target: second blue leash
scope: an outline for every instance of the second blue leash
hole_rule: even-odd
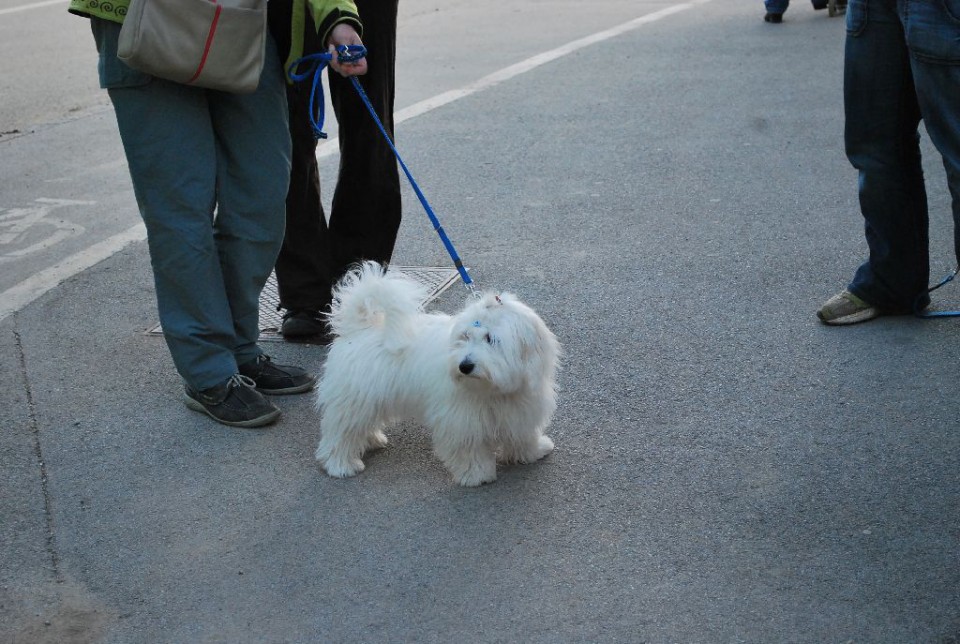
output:
[[[922,298],[950,282],[955,278],[960,270],[960,265],[937,284],[919,295],[915,300],[914,309],[914,313],[917,317],[926,318],[956,317],[960,316],[960,311],[938,311],[928,312],[924,311],[921,305]]]
[[[363,88],[356,77],[352,76],[350,80],[394,155],[422,205],[454,264],[464,284],[473,295],[479,298],[480,294],[451,241],[445,232],[429,203],[406,165],[381,121]],[[321,72],[333,57],[328,53],[306,56],[294,62],[288,71],[289,77],[295,82],[300,82],[312,76],[312,82],[310,104],[310,121],[316,138],[326,138],[326,134],[322,132],[324,113],[321,79]],[[366,48],[360,45],[338,47],[338,60],[344,62],[353,62],[366,56]],[[301,63],[310,63],[310,67],[302,74],[296,72]],[[319,106],[315,105],[319,95]]]

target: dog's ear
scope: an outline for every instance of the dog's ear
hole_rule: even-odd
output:
[[[499,294],[494,293],[490,292],[485,295],[483,301],[484,308],[489,309],[500,307],[503,303],[501,298]]]
[[[544,380],[553,381],[561,350],[557,338],[541,319],[533,312],[529,310],[527,330],[518,337],[521,347],[521,359],[529,383],[540,382]]]
[[[493,295],[491,293],[487,301],[487,307],[490,308],[503,306],[519,300],[516,297],[512,292],[502,291]]]

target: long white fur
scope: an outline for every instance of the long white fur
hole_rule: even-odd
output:
[[[553,441],[543,434],[556,408],[555,377],[561,350],[557,339],[535,312],[510,293],[486,294],[481,301],[471,300],[457,316],[423,312],[420,306],[425,294],[422,285],[399,273],[387,272],[374,262],[365,262],[343,279],[336,289],[329,320],[334,335],[318,388],[317,405],[321,412],[321,437],[315,456],[329,475],[348,478],[364,470],[363,453],[386,446],[385,426],[407,418],[431,428],[434,451],[459,484],[473,487],[496,479],[496,461],[529,463],[541,459],[553,450]]]

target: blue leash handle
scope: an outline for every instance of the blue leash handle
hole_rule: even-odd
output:
[[[310,123],[316,139],[327,139],[327,134],[322,131],[325,117],[321,75],[323,70],[334,57],[329,51],[305,56],[293,62],[287,71],[289,78],[296,83],[312,78],[311,96],[309,107],[309,113]],[[337,50],[337,57],[339,62],[354,62],[365,57],[367,49],[361,45],[341,45]],[[302,64],[308,64],[306,71],[301,73],[297,71]]]
[[[479,293],[450,240],[426,198],[402,158],[378,116],[371,102],[356,77],[352,76],[350,80],[397,160],[452,260],[464,284],[470,292],[479,298]],[[328,53],[320,53],[303,57],[292,63],[288,71],[289,78],[297,83],[312,77],[310,108],[310,121],[316,138],[326,138],[326,134],[322,132],[324,116],[323,97],[321,83],[321,72],[333,57]],[[360,45],[338,47],[338,59],[343,62],[353,62],[366,56],[366,48]],[[307,71],[301,74],[296,71],[302,63],[309,63]],[[315,108],[318,95],[320,105]]]

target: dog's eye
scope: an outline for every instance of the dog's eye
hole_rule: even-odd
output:
[[[491,344],[493,343],[493,339],[489,333],[486,333],[484,337],[485,342],[489,343],[487,344]]]

